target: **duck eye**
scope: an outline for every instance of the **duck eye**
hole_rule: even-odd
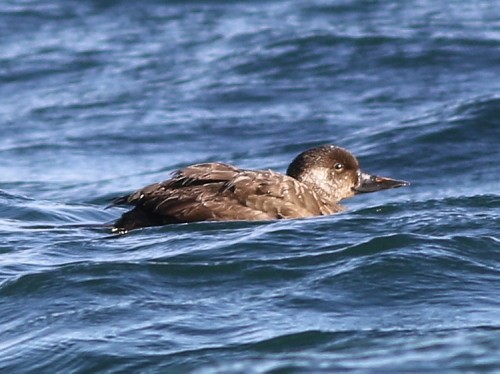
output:
[[[341,163],[336,163],[334,166],[334,167],[336,170],[340,170],[344,168],[344,165]]]

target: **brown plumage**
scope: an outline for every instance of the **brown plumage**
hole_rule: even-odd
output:
[[[175,172],[172,178],[163,182],[150,185],[129,195],[114,199],[113,205],[134,205],[132,210],[123,214],[114,226],[114,231],[125,232],[135,228],[185,222],[243,220],[267,220],[297,218],[332,214],[344,210],[339,201],[360,192],[368,192],[407,185],[407,182],[372,176],[362,173],[355,157],[344,149],[331,145],[327,145],[308,150],[298,155],[288,168],[286,175],[269,170],[247,170],[221,163],[209,163],[192,165]]]

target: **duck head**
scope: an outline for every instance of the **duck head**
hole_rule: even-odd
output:
[[[288,167],[287,171],[287,175],[294,178],[303,183],[316,192],[323,199],[331,203],[335,203],[359,193],[364,193],[405,186],[410,184],[405,181],[371,175],[361,171],[357,159],[348,151],[342,148],[332,145],[325,145],[307,150],[297,156]]]

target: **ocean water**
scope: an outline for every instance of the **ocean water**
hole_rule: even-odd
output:
[[[492,0],[466,1],[363,1],[359,0],[263,1],[93,1],[5,0],[0,5],[0,371],[7,373],[38,372],[111,373],[136,372],[252,373],[329,372],[500,372],[500,2]],[[171,171],[191,163],[223,161],[247,168],[270,168],[283,172],[294,156],[307,148],[328,142],[355,152],[365,171],[410,181],[410,187],[359,196],[345,202],[348,211],[332,216],[290,221],[198,223],[141,229],[118,237],[100,225],[115,221],[125,210],[118,208],[104,209],[112,198],[168,177]]]

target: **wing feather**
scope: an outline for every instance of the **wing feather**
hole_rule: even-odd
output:
[[[113,205],[133,205],[143,215],[148,212],[155,217],[155,222],[162,224],[177,222],[188,222],[210,220],[263,220],[306,217],[323,214],[317,195],[305,185],[288,176],[271,171],[253,171],[239,169],[231,165],[219,163],[207,163],[189,166],[174,173],[172,178],[163,182],[152,184],[129,195],[123,196],[113,201]]]

